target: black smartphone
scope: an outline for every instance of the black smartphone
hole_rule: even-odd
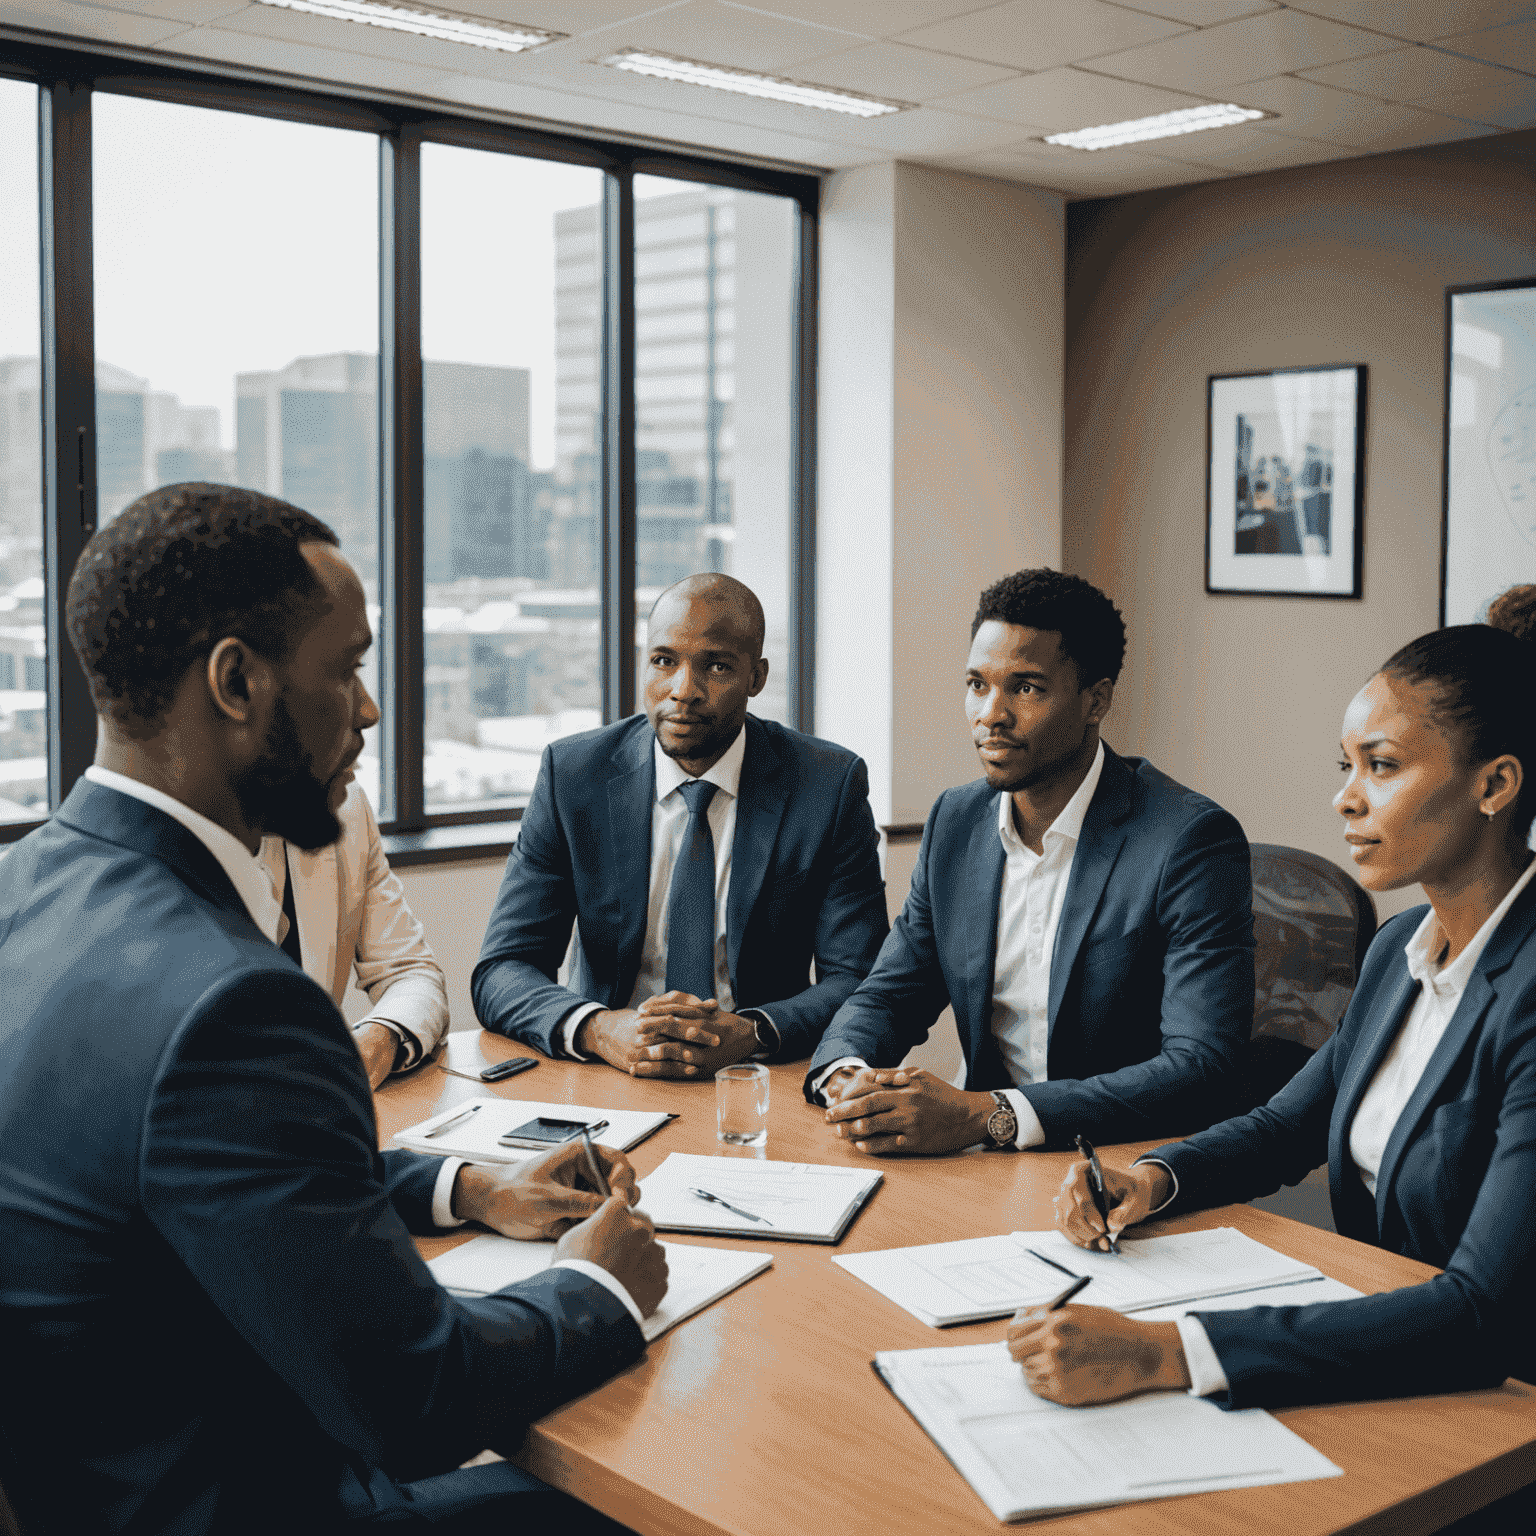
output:
[[[498,1138],[499,1145],[539,1148],[557,1145],[579,1137],[584,1129],[594,1134],[608,1125],[606,1120],[592,1123],[540,1116],[513,1129]]]
[[[530,1056],[511,1058],[484,1068],[479,1074],[481,1080],[487,1082],[499,1081],[538,1065],[538,1059]]]

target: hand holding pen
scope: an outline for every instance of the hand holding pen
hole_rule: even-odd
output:
[[[1162,1165],[1145,1161],[1128,1168],[1104,1167],[1088,1142],[1079,1139],[1085,1158],[1070,1165],[1054,1200],[1056,1226],[1075,1246],[1117,1253],[1120,1233],[1145,1219],[1164,1202],[1171,1191],[1170,1175]],[[1093,1185],[1096,1164],[1102,1188],[1096,1192]]]

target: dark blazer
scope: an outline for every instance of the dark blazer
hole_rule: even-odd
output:
[[[555,1055],[559,1022],[585,1000],[613,1009],[627,1007],[641,962],[647,926],[652,813],[655,791],[652,729],[643,714],[547,747],[470,983],[477,1015],[484,1026]],[[889,928],[863,760],[841,747],[748,715],[727,902],[727,961],[736,1006],[767,1011],[783,1039],[779,1060],[801,1058],[813,1048],[834,1013],[868,971]],[[579,940],[566,989],[555,982],[575,923]]]
[[[599,1382],[643,1352],[641,1331],[609,1290],[569,1269],[478,1300],[456,1300],[434,1284],[408,1234],[427,1231],[438,1159],[378,1150],[371,1095],[356,1049],[332,1000],[259,932],[214,856],[171,817],[133,798],[82,779],[51,821],[0,859],[0,1352],[0,1474],[27,1530],[164,1535],[332,1529],[343,1484],[407,1511],[396,1483],[450,1470],[485,1447],[515,1448],[528,1421]]]
[[[1249,852],[1235,818],[1138,758],[1122,758],[1106,748],[1103,769],[1076,848],[1052,957],[1049,987],[1048,1080],[1022,1088],[1045,1130],[1047,1148],[1069,1147],[1075,1134],[1110,1144],[1206,1126],[1229,1111],[1251,1028],[1254,982]],[[815,1054],[805,1090],[834,1059],[856,1055],[872,1066],[894,1066],[924,1037],[946,1005],[953,1007],[972,1092],[1013,1086],[991,1029],[996,933],[1005,857],[998,831],[997,793],[981,781],[945,791],[928,816],[908,898],[870,976],[840,1010]]]
[[[1346,1236],[1441,1267],[1446,1273],[1420,1285],[1347,1302],[1199,1314],[1229,1380],[1226,1407],[1275,1406],[1438,1392],[1496,1385],[1510,1375],[1531,1381],[1536,1370],[1536,929],[1535,883],[1521,893],[1480,956],[1462,998],[1387,1144],[1372,1201],[1349,1155],[1349,1133],[1358,1105],[1419,992],[1408,971],[1403,948],[1428,909],[1421,906],[1386,923],[1373,942],[1341,1028],[1269,1104],[1152,1155],[1174,1168],[1180,1190],[1169,1214],[1255,1198],[1296,1182],[1327,1160],[1336,1230]]]

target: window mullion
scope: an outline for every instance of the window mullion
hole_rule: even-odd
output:
[[[601,555],[602,693],[604,722],[610,723],[635,712],[635,597],[636,539],[634,209],[633,175],[626,167],[605,176],[603,203],[602,506]]]
[[[787,719],[797,730],[812,734],[815,729],[815,589],[818,309],[818,223],[816,209],[803,203],[798,208],[792,313],[795,332],[792,351],[794,372],[791,395],[790,565],[788,646],[790,665]]]

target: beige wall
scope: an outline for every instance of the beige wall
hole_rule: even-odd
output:
[[[1137,752],[1235,812],[1252,840],[1295,844],[1343,862],[1339,820],[1332,810],[1340,717],[1352,693],[1395,647],[1438,624],[1445,286],[1530,274],[1536,267],[1536,135],[1522,132],[1439,149],[1356,160],[1114,200],[1074,212],[1067,304],[1064,566],[1104,587],[1122,608],[1131,635],[1129,656],[1105,735],[1119,750]],[[1364,599],[1355,601],[1205,595],[1203,585],[1206,375],[1332,363],[1368,365]],[[1414,890],[1379,901],[1384,916],[1422,898]]]

